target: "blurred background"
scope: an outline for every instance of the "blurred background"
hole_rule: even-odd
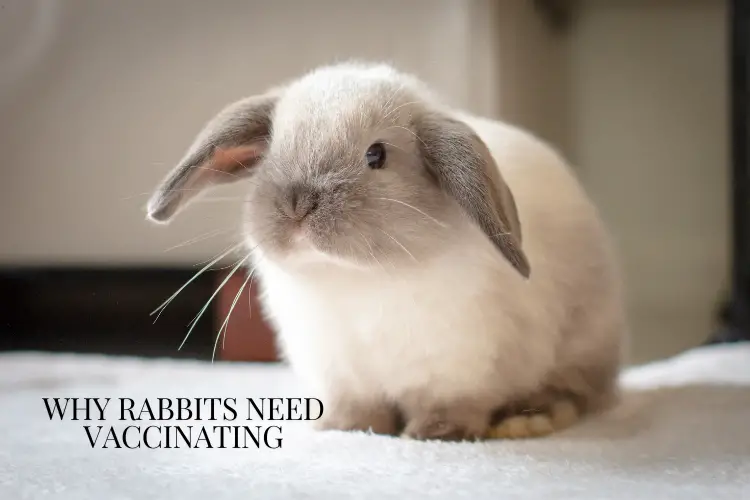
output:
[[[525,127],[553,144],[570,159],[584,185],[600,207],[620,250],[626,274],[633,335],[631,362],[662,358],[704,342],[717,325],[718,311],[729,288],[730,241],[727,4],[720,0],[315,0],[0,0],[0,283],[3,349],[43,349],[174,356],[186,327],[216,286],[222,270],[200,276],[154,326],[147,314],[198,270],[197,263],[211,258],[236,240],[240,186],[215,190],[164,229],[144,220],[144,206],[150,191],[180,157],[203,123],[228,102],[263,90],[318,65],[351,58],[386,60],[424,79],[455,105]],[[228,332],[223,359],[274,359],[268,328],[241,306]],[[216,329],[237,288],[232,282],[194,332],[182,355],[209,357]]]

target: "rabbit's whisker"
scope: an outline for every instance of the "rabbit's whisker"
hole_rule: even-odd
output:
[[[374,250],[368,239],[366,237],[361,231],[357,230],[357,231],[360,235],[367,246],[370,255],[377,264],[385,271],[385,269],[383,265],[377,258],[374,252]]]
[[[376,198],[377,199],[381,200],[394,202],[405,206],[419,213],[430,220],[431,220],[440,226],[445,228],[448,227],[447,225],[423,211],[406,202],[400,200],[389,198],[381,197]]]
[[[225,152],[226,155],[232,160],[247,171],[249,172],[250,170],[250,168],[233,156]]]
[[[398,94],[403,91],[403,90],[407,82],[402,82],[396,90],[392,94],[386,102],[383,107],[386,112],[383,118],[380,119],[375,127],[379,128],[383,123],[392,110],[391,106],[394,102]]]
[[[427,145],[415,132],[408,128],[403,126],[397,125],[393,125],[388,127],[389,129],[392,128],[397,128],[402,129],[406,131],[411,134],[418,140],[426,147],[427,147]]]
[[[225,171],[208,167],[197,165],[195,165],[191,167],[190,168],[210,171],[226,175],[228,175],[235,178],[240,179],[241,177],[237,175],[230,172]]]
[[[219,229],[211,231],[202,235],[197,236],[178,244],[168,248],[164,250],[165,253],[173,250],[211,238],[234,230],[236,228],[226,228],[224,229]]]
[[[273,222],[259,226],[258,230],[263,230],[275,224],[276,223]],[[194,265],[197,266],[195,267],[205,264],[209,260],[205,260]],[[234,264],[229,264],[231,265],[215,269],[216,270],[221,270],[226,269],[230,267]],[[236,247],[247,243],[245,241],[241,241],[241,242],[233,246],[235,246]],[[262,243],[266,239],[262,240],[258,243],[258,244]],[[256,244],[253,248],[253,251],[258,245]]]
[[[410,105],[417,104],[420,102],[418,101],[412,101],[401,104],[392,109],[385,115],[381,121],[381,122],[384,121],[395,112],[402,108]]]
[[[390,146],[406,153],[407,151],[403,148],[392,143],[384,141],[381,141],[383,145],[384,144]]]
[[[196,203],[217,202],[239,202],[243,201],[243,197],[211,197],[207,198],[202,198],[196,201]]]
[[[189,324],[189,328],[182,342],[177,350],[181,350],[193,330],[202,316],[208,308],[211,303],[221,290],[241,266],[249,259],[252,254],[252,251],[237,262],[232,269],[227,275],[204,305],[194,319]]]
[[[252,278],[254,273],[254,268],[248,275],[238,291],[231,305],[226,317],[217,334],[214,345],[212,357],[212,364],[214,361],[219,339],[222,338],[222,349],[224,349],[228,326],[231,315],[243,291]]]
[[[159,192],[165,193],[192,192],[200,192],[205,191],[205,188],[174,188],[170,189],[165,189]],[[149,197],[153,195],[153,191],[148,191],[131,195],[121,198],[122,201],[126,201],[134,199],[140,197]],[[242,182],[249,183],[252,185],[257,185],[258,181],[252,178],[244,178]],[[232,174],[226,173],[232,175]]]
[[[190,284],[214,264],[231,253],[233,251],[240,247],[242,243],[234,245],[216,257],[200,270],[175,292],[158,307],[149,314],[151,315],[158,314],[154,322],[158,320],[161,314],[172,301]]]
[[[237,248],[243,244],[245,242],[241,242],[233,244],[231,246],[222,251],[223,252],[227,252],[228,254],[227,250],[231,250]],[[210,257],[212,258],[195,263],[194,266],[195,267],[201,266],[206,264],[214,259],[214,257]],[[222,258],[227,255],[225,253],[222,257]]]
[[[394,237],[390,234],[381,228],[377,228],[392,240],[400,247],[417,263],[419,263],[419,262],[413,254],[400,242]]]
[[[200,191],[204,190],[200,188],[175,188],[162,191],[165,193],[174,192],[183,192]],[[131,200],[132,199],[143,196],[149,196],[153,195],[153,191],[147,191],[122,198],[123,201]]]

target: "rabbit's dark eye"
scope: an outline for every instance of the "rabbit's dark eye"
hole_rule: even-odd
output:
[[[386,156],[385,146],[381,143],[373,143],[368,149],[366,153],[366,160],[369,167],[373,169],[378,169],[383,167],[385,162]]]

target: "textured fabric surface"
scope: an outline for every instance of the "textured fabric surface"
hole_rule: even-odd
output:
[[[530,441],[498,441],[482,443],[425,443],[364,434],[311,431],[305,422],[282,422],[283,439],[282,449],[92,449],[80,421],[50,421],[42,397],[154,398],[159,397],[301,397],[295,380],[285,367],[273,366],[34,354],[8,354],[0,356],[0,498],[7,500],[47,498],[61,499],[120,499],[359,498],[574,498],[579,499],[688,498],[750,499],[750,345],[722,345],[698,349],[665,361],[628,370],[622,377],[626,388],[623,401],[615,410],[553,437]],[[122,426],[114,412],[108,421],[89,424]]]

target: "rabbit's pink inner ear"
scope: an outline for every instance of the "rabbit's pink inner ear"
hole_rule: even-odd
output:
[[[183,191],[181,195],[180,200],[195,196],[197,191],[204,189],[212,185],[225,184],[238,181],[251,174],[253,168],[262,154],[264,148],[262,143],[251,143],[246,145],[234,146],[216,146],[208,159],[201,164],[186,167],[185,179],[182,187]]]
[[[252,143],[252,144],[230,147],[219,147],[215,148],[212,157],[208,163],[208,167],[216,171],[216,182],[224,183],[232,180],[231,176],[223,175],[219,172],[224,172],[239,177],[249,175],[252,171],[252,169],[262,154],[265,148],[263,144],[259,143]],[[212,172],[207,170],[206,175]]]

